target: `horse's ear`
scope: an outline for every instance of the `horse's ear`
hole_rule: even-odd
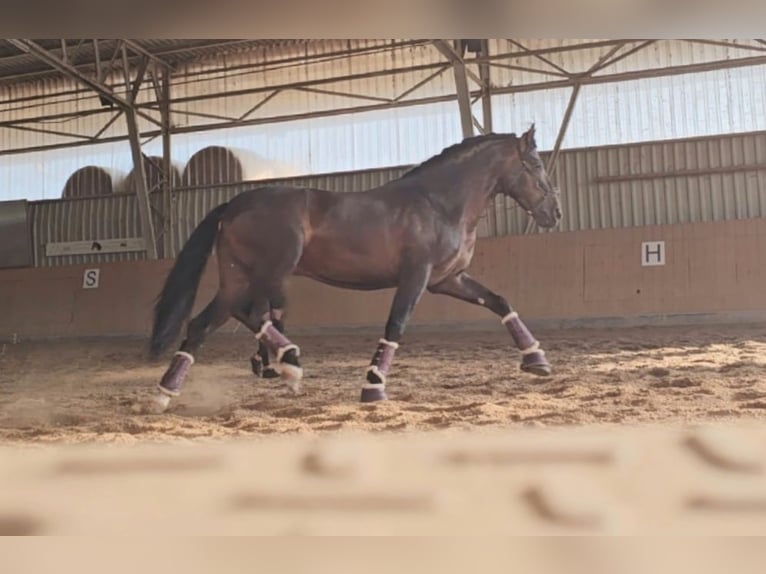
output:
[[[535,125],[536,124],[532,123],[529,129],[522,135],[521,139],[521,143],[522,151],[525,152],[532,149],[536,149],[535,132]]]

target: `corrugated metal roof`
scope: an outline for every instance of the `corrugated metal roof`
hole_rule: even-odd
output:
[[[286,48],[311,43],[320,43],[324,40],[276,39],[143,39],[131,41],[147,52],[171,65],[176,65],[224,55],[232,53],[262,49]],[[0,84],[7,84],[53,77],[65,77],[62,73],[56,70],[33,55],[26,54],[7,40],[0,40]],[[80,70],[86,72],[92,72],[96,65],[96,56],[93,39],[44,39],[33,41],[58,58],[62,58],[65,50],[69,62]],[[102,61],[109,61],[122,44],[120,39],[99,39],[99,53]],[[129,52],[131,66],[135,64],[139,57],[134,51]]]

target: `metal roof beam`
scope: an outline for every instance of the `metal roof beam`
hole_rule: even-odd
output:
[[[113,103],[123,110],[127,121],[128,135],[136,176],[136,195],[138,201],[142,232],[148,257],[152,259],[158,259],[158,253],[145,172],[137,118],[138,113],[132,98],[134,92],[131,88],[125,43],[122,44],[123,65],[126,82],[126,91],[129,99],[125,99],[114,93],[102,83],[85,75],[67,62],[52,54],[31,40],[19,39],[10,39],[11,43],[23,52],[31,54],[56,69],[91,88],[108,101]],[[140,71],[134,87],[136,94],[146,68],[145,64]]]
[[[571,76],[570,72],[547,58],[538,51],[533,50],[525,46],[516,40],[510,39],[506,39],[507,42],[520,49],[526,54],[537,59],[567,77]]]
[[[586,71],[584,75],[592,75],[596,71],[600,69],[619,51],[628,44],[628,42],[624,42],[614,46],[610,49],[604,54]]]
[[[170,70],[172,69],[172,65],[166,61],[144,48],[134,40],[126,39],[122,39],[122,42],[130,48],[135,52],[149,59],[153,62],[165,68]]]
[[[433,44],[451,63],[453,68],[455,85],[459,108],[463,138],[468,138],[474,135],[474,122],[478,123],[473,116],[470,99],[470,92],[467,79],[468,71],[463,60],[457,52],[444,40],[434,40]],[[481,87],[481,81],[479,78],[478,83]]]
[[[8,39],[7,41],[11,43],[21,51],[33,55],[50,66],[64,73],[89,87],[111,102],[121,107],[126,108],[131,107],[128,101],[115,94],[103,84],[89,77],[82,73],[73,66],[63,61],[46,50],[31,40],[19,39]]]
[[[685,39],[686,42],[693,43],[704,44],[729,48],[762,52],[766,51],[766,47],[743,44],[736,41],[724,41],[709,39]],[[759,39],[755,41],[761,42]]]
[[[449,43],[441,39],[437,39],[432,42],[435,48],[447,58],[447,60],[455,66],[462,66],[465,70],[466,75],[472,79],[478,86],[482,85],[481,79],[476,74],[466,67],[464,60]]]
[[[8,123],[1,126],[0,127],[24,131],[47,134],[48,135],[52,135],[69,138],[76,140],[91,140],[92,137],[76,133],[69,133],[56,130],[32,127],[23,125],[17,125],[12,123]]]
[[[643,49],[657,42],[657,40],[648,40],[641,42],[628,50],[605,61],[600,61],[590,69],[588,71],[586,75],[590,76],[607,68],[612,66],[619,61],[623,60]]]
[[[651,77],[662,77],[718,70],[762,65],[766,64],[766,56],[756,56],[731,60],[721,60],[632,71],[591,76],[575,79],[566,79],[509,86],[496,86],[492,88],[493,94],[510,94],[560,88],[572,88],[575,83],[585,86],[627,81]],[[389,103],[380,103],[312,112],[287,114],[258,118],[249,118],[234,122],[230,121],[197,125],[181,126],[172,128],[172,134],[201,132],[237,126],[247,126],[269,124],[318,117],[327,117],[397,108],[455,101],[457,95],[453,94],[399,100]],[[92,142],[73,142],[66,144],[59,144],[0,150],[0,156],[83,145],[91,145]],[[279,89],[272,86],[254,88],[243,93],[255,93]],[[111,136],[98,139],[101,142],[125,141],[125,136]],[[109,110],[102,109],[79,111],[78,116],[104,113]],[[72,113],[66,114],[55,114],[35,120],[55,118],[73,117]],[[161,134],[160,130],[142,132],[143,137],[156,137]],[[201,99],[229,96],[231,92],[222,94],[203,94]],[[332,78],[318,81],[314,85],[339,80],[342,78]],[[481,98],[481,90],[471,91],[471,97]],[[498,55],[492,55],[482,61],[494,62]],[[617,58],[623,58],[623,53],[603,65],[609,66]],[[26,118],[9,123],[26,123],[31,121]],[[435,67],[444,68],[445,63],[436,63]],[[401,70],[392,70],[388,74],[395,74]],[[311,83],[301,83],[298,85],[313,85]],[[151,109],[153,104],[143,104]],[[184,101],[183,97],[174,101]],[[8,122],[0,121],[1,126]]]

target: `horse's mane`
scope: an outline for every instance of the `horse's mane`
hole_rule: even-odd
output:
[[[475,153],[490,144],[498,141],[509,140],[513,140],[517,139],[516,133],[506,134],[502,134],[491,133],[487,134],[475,136],[466,138],[460,142],[445,148],[438,154],[405,172],[401,177],[407,177],[418,174],[425,169],[457,159],[466,155]]]

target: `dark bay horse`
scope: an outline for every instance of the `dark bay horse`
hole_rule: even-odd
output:
[[[233,316],[254,332],[259,344],[268,348],[276,359],[276,370],[286,381],[296,383],[302,376],[298,347],[286,337],[281,319],[285,303],[285,279],[291,275],[302,275],[336,287],[358,290],[396,289],[385,330],[371,361],[361,392],[361,402],[385,400],[385,381],[411,313],[425,290],[486,307],[501,318],[522,355],[521,370],[544,377],[552,372],[541,347],[506,300],[472,278],[466,272],[473,255],[480,217],[498,192],[510,196],[544,228],[554,227],[562,216],[558,193],[553,187],[537,153],[533,126],[519,138],[514,134],[491,134],[468,138],[415,167],[400,178],[375,189],[350,193],[292,187],[266,187],[244,192],[212,210],[191,234],[168,276],[155,307],[150,353],[156,357],[175,341],[191,312],[203,269],[215,245],[219,271],[219,289],[213,300],[188,325],[186,337],[160,382],[156,403],[163,411],[179,392],[203,340]],[[260,370],[258,355],[253,357],[254,371]]]

